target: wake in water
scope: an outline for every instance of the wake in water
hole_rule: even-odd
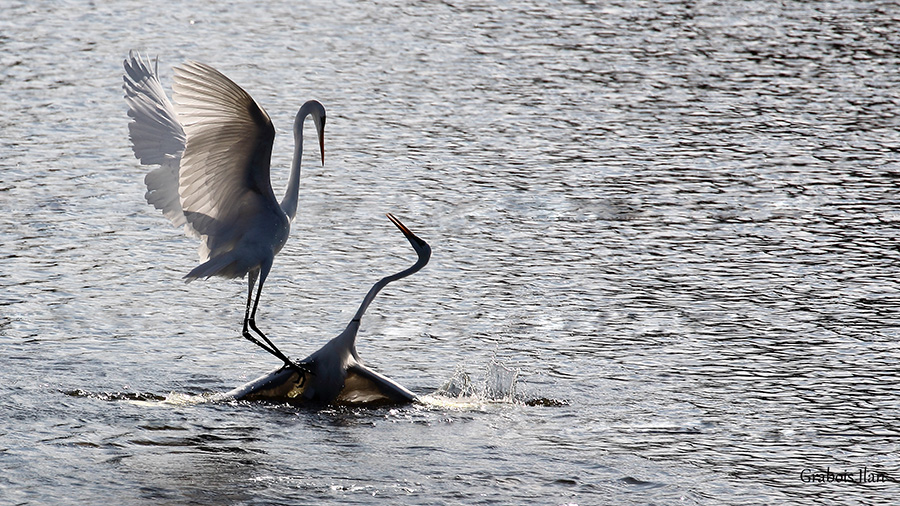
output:
[[[426,406],[441,408],[464,409],[477,409],[488,404],[516,404],[532,406],[560,406],[567,405],[568,401],[520,393],[519,369],[509,368],[494,357],[487,365],[481,374],[474,375],[467,372],[464,366],[458,366],[452,377],[433,393],[419,396],[418,401]],[[225,393],[192,394],[172,392],[164,396],[150,393],[112,392],[89,392],[82,390],[62,391],[68,396],[89,398],[117,402],[123,402],[151,407],[178,406],[192,405],[213,402],[240,402]],[[366,407],[363,403],[358,407]]]
[[[165,396],[152,393],[124,392],[91,392],[79,389],[60,391],[64,394],[73,397],[87,398],[113,402],[124,402],[144,406],[179,406],[199,404],[223,400],[222,394],[192,394],[172,392]]]

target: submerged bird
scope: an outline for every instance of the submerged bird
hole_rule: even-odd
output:
[[[344,331],[299,364],[309,371],[299,371],[286,366],[225,394],[225,398],[244,400],[264,400],[302,404],[327,404],[332,402],[351,404],[377,404],[413,402],[418,398],[407,389],[365,366],[356,349],[356,340],[361,318],[378,293],[389,283],[413,274],[421,269],[428,263],[431,253],[431,246],[414,234],[393,215],[387,214],[389,218],[405,236],[419,257],[414,265],[400,272],[383,278],[374,284],[364,298],[357,311]]]
[[[324,162],[324,132],[326,113],[321,103],[312,99],[301,106],[294,122],[295,150],[290,176],[284,198],[278,203],[270,183],[270,163],[275,131],[269,116],[242,88],[213,68],[203,63],[189,62],[175,68],[173,107],[161,85],[157,71],[135,51],[125,61],[124,91],[131,119],[129,129],[135,155],[143,165],[160,165],[145,176],[147,201],[161,211],[176,226],[183,226],[186,234],[201,239],[200,264],[185,276],[187,281],[214,276],[229,278],[248,277],[248,292],[242,335],[292,367],[301,368],[280,351],[257,327],[255,319],[263,286],[272,266],[274,257],[284,246],[297,211],[303,140],[303,123],[311,115],[315,126],[323,166]],[[258,279],[255,299],[252,293]],[[254,331],[263,341],[250,334]]]

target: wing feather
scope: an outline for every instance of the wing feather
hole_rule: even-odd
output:
[[[186,134],[186,142],[179,177],[181,204],[188,223],[205,237],[208,259],[231,251],[253,224],[245,217],[272,212],[278,205],[269,181],[269,166],[275,131],[269,116],[243,89],[212,67],[198,62],[191,62],[175,67],[174,99],[176,111]]]
[[[355,364],[347,367],[347,375],[345,379],[345,385],[337,399],[338,402],[363,403],[391,402],[396,403],[415,402],[417,399],[416,395],[397,383],[361,364]]]
[[[179,181],[179,169],[186,138],[185,133],[177,118],[176,113],[159,80],[157,69],[139,53],[132,51],[124,63],[125,72],[123,88],[125,92],[125,99],[129,107],[128,116],[132,119],[128,126],[133,150],[142,165],[160,165],[145,175],[146,200],[166,216],[177,227],[184,226],[186,235],[197,236],[196,231],[188,224],[182,208],[178,191]]]

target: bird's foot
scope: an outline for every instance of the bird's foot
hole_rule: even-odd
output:
[[[284,367],[288,367],[293,369],[299,372],[310,374],[315,374],[310,368],[307,363],[301,362],[295,362],[287,357],[285,361]]]
[[[312,375],[316,374],[312,370],[307,363],[300,362],[300,363],[295,362],[285,356],[285,363],[283,368],[290,368],[294,370],[298,373],[299,379],[299,386],[302,387],[305,382],[307,374]]]

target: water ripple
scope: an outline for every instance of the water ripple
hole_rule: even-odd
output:
[[[300,18],[291,4],[231,1],[149,14],[135,1],[113,6],[11,4],[0,26],[0,260],[0,335],[6,359],[0,389],[3,485],[12,502],[62,504],[115,496],[123,503],[283,503],[300,490],[309,501],[369,504],[387,495],[393,503],[675,503],[883,502],[895,496],[891,483],[849,487],[801,482],[802,469],[896,471],[898,322],[900,97],[898,15],[892,2],[484,2],[381,2],[367,6],[341,0],[308,4],[315,21]],[[429,268],[385,291],[364,319],[359,348],[369,364],[419,393],[434,392],[463,372],[489,371],[492,360],[516,374],[511,402],[479,402],[473,410],[433,407],[391,411],[300,411],[282,406],[158,402],[173,392],[196,397],[226,390],[274,367],[238,337],[244,284],[219,281],[184,286],[180,277],[195,265],[194,246],[142,202],[142,171],[128,149],[120,61],[132,47],[160,56],[163,81],[171,83],[171,65],[190,57],[216,65],[249,90],[269,112],[278,129],[272,172],[280,190],[289,162],[291,117],[304,98],[320,98],[329,108],[327,166],[305,165],[300,217],[268,283],[259,322],[293,355],[308,353],[338,333],[371,282],[408,264],[409,249],[381,215],[392,211],[435,248]]]

